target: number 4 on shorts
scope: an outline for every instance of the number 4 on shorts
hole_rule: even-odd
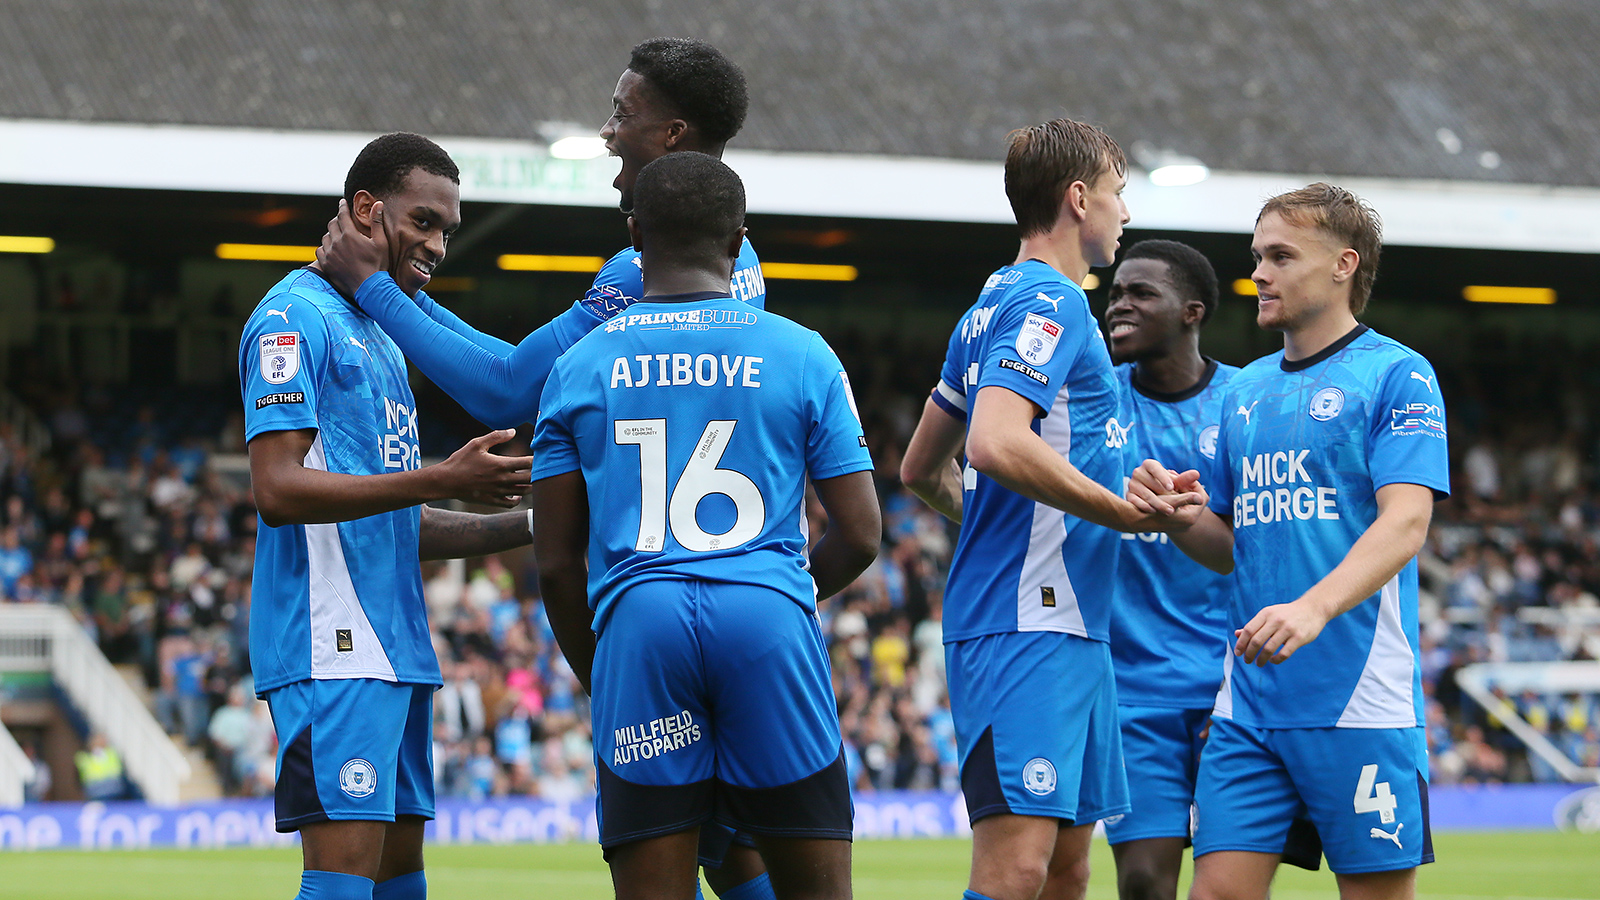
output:
[[[1369,764],[1362,768],[1354,796],[1354,809],[1357,814],[1376,812],[1380,814],[1380,819],[1383,824],[1393,823],[1396,817],[1394,811],[1398,803],[1391,790],[1389,782],[1375,783],[1378,770],[1377,764]]]

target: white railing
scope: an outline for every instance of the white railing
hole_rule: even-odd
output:
[[[35,775],[32,763],[7,729],[0,724],[0,808],[11,808],[20,807],[24,802],[26,785],[34,780]]]
[[[1600,768],[1580,766],[1553,744],[1546,736],[1523,719],[1512,702],[1497,694],[1496,689],[1506,695],[1516,695],[1528,690],[1541,694],[1600,693],[1600,661],[1570,661],[1542,663],[1486,663],[1467,666],[1456,672],[1456,683],[1465,693],[1496,718],[1534,753],[1543,759],[1566,781],[1577,783],[1600,783]]]
[[[122,756],[127,776],[138,785],[152,805],[175,805],[179,799],[179,785],[190,776],[190,764],[143,703],[68,612],[60,607],[36,604],[0,605],[0,670],[47,670],[88,722]]]

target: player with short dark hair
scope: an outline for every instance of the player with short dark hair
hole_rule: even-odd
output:
[[[1189,555],[1217,571],[1236,573],[1230,617],[1236,640],[1228,656],[1196,787],[1195,898],[1265,898],[1297,812],[1311,820],[1344,898],[1406,898],[1414,894],[1416,866],[1433,860],[1427,801],[1427,767],[1418,638],[1417,553],[1426,537],[1434,501],[1450,491],[1445,413],[1434,370],[1424,357],[1357,322],[1375,277],[1382,228],[1375,211],[1349,190],[1321,183],[1270,199],[1258,217],[1252,248],[1259,326],[1284,334],[1284,350],[1249,364],[1227,386],[1210,487],[1210,512],[1172,539]],[[1189,487],[1196,473],[1179,476],[1157,460],[1146,460],[1134,474],[1128,496],[1143,508],[1166,512],[1166,491]]]
[[[344,186],[344,200],[354,206],[356,194],[364,190],[375,198],[384,199],[398,194],[405,189],[408,178],[416,171],[445,179],[458,186],[460,182],[459,169],[447,152],[431,140],[421,135],[405,132],[397,132],[380,136],[368,143],[358,155],[347,174]]]
[[[1185,847],[1188,843],[1196,772],[1209,716],[1222,675],[1229,579],[1188,559],[1162,532],[1138,534],[1124,533],[1112,592],[1110,640],[1124,757],[1129,773],[1130,812],[1105,821],[1116,862],[1121,900],[1174,900]],[[1146,240],[1127,250],[1108,289],[1105,319],[1121,404],[1120,421],[1106,436],[1121,444],[1130,463],[1157,457],[1180,469],[1208,470],[1214,453],[1224,387],[1238,369],[1200,355],[1200,331],[1218,304],[1217,278],[1209,261],[1195,248],[1171,240]]]
[[[318,255],[324,271],[384,328],[417,367],[480,421],[492,427],[512,427],[535,419],[545,377],[555,359],[586,333],[638,300],[643,291],[637,250],[627,247],[605,263],[584,298],[514,346],[476,330],[424,294],[409,296],[382,276],[381,249],[336,217]],[[739,68],[708,43],[680,38],[654,38],[637,45],[613,95],[613,114],[600,133],[623,162],[615,183],[624,213],[632,208],[633,181],[643,166],[667,153],[688,149],[718,157],[743,122],[748,103],[744,77]],[[730,280],[732,295],[761,309],[767,293],[759,262],[747,240]],[[633,69],[635,62],[649,74]]]
[[[1128,214],[1120,195],[1126,180],[1126,161],[1114,141],[1094,127],[1063,118],[1012,133],[1006,164],[1006,188],[1023,237],[1016,262],[995,272],[951,335],[943,371],[907,449],[901,471],[904,482],[934,508],[962,524],[942,607],[949,690],[961,761],[961,782],[973,828],[973,865],[966,900],[1022,900],[1081,897],[1087,885],[1089,843],[1096,820],[1128,812],[1108,639],[1110,593],[1120,541],[1114,530],[1139,532],[1176,527],[1172,521],[1142,514],[1120,496],[1125,471],[1120,440],[1113,438],[1119,402],[1107,346],[1079,285],[1093,267],[1111,264]],[[968,464],[964,472],[955,458],[965,449]]]
[[[304,861],[301,900],[421,900],[426,894],[422,855],[423,823],[433,816],[431,694],[441,683],[423,599],[419,559],[484,555],[530,542],[530,518],[525,512],[480,516],[433,509],[424,502],[456,497],[509,507],[525,492],[530,461],[488,452],[513,432],[494,432],[469,443],[443,463],[421,467],[417,415],[402,354],[374,323],[311,266],[292,272],[270,290],[244,326],[239,362],[252,486],[261,521],[256,546],[250,644],[256,690],[270,705],[279,740],[275,811],[279,831],[300,831]],[[456,169],[441,149],[418,135],[402,134],[378,137],[359,154],[347,182],[353,227],[388,231],[382,264],[399,291],[418,292],[444,254],[447,237],[460,221]],[[384,202],[393,210],[385,223],[372,214]]]
[[[554,359],[590,330],[629,307],[643,295],[640,253],[629,245],[605,262],[585,296],[568,310],[514,345],[477,331],[420,291],[409,297],[380,275],[385,252],[340,216],[332,222],[319,255],[323,269],[373,316],[419,369],[475,417],[492,427],[511,427],[534,419],[544,383]],[[634,181],[642,167],[668,153],[688,149],[717,157],[742,125],[748,105],[744,75],[737,65],[708,43],[691,39],[662,37],[637,44],[612,96],[613,113],[600,132],[622,164],[615,182],[623,212],[632,210]],[[749,836],[728,834],[713,825],[705,827],[702,858],[710,885],[728,900],[761,900],[771,895]],[[732,297],[764,309],[766,291],[760,263],[747,239],[729,281]]]
[[[778,896],[848,898],[851,804],[826,647],[815,612],[817,602],[848,585],[876,556],[882,527],[865,441],[844,370],[820,335],[732,298],[728,282],[742,245],[744,193],[736,174],[711,156],[686,151],[661,157],[638,173],[630,232],[643,261],[644,299],[581,340],[556,362],[545,389],[535,438],[534,507],[540,523],[535,544],[545,602],[560,646],[592,697],[601,836],[619,898],[691,898],[700,828],[713,819],[754,835]],[[830,527],[807,559],[803,511],[807,476],[829,516]]]

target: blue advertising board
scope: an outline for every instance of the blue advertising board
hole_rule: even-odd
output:
[[[31,804],[0,812],[0,850],[141,848],[146,847],[201,848],[290,845],[297,836],[277,833],[271,799],[215,801],[162,809],[137,802]],[[1552,829],[1558,827],[1600,832],[1600,789],[1558,784],[1526,785],[1440,786],[1430,790],[1432,826],[1435,831]],[[592,796],[556,803],[535,798],[504,798],[479,801],[442,799],[426,836],[430,842],[448,844],[539,843],[598,840],[594,802]],[[860,839],[970,836],[964,801],[959,793],[909,791],[862,794],[855,796],[855,836]]]

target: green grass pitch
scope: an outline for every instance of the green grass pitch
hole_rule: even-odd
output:
[[[234,900],[291,900],[298,887],[298,851],[291,849],[197,851],[0,852],[0,897],[12,900],[190,900],[225,897]],[[1418,896],[1430,900],[1478,900],[1484,898],[1600,900],[1600,835],[1527,832],[1482,834],[1455,833],[1435,836],[1439,862],[1422,868]],[[431,900],[512,900],[516,898],[599,900],[611,897],[609,879],[597,847],[588,845],[433,846],[428,849]],[[857,900],[900,900],[904,898],[958,900],[965,885],[970,843],[956,840],[859,841],[855,846],[854,883]],[[1307,900],[1336,897],[1332,875],[1283,868],[1273,889],[1274,900]],[[1115,900],[1113,869],[1108,845],[1095,842],[1090,900]]]

